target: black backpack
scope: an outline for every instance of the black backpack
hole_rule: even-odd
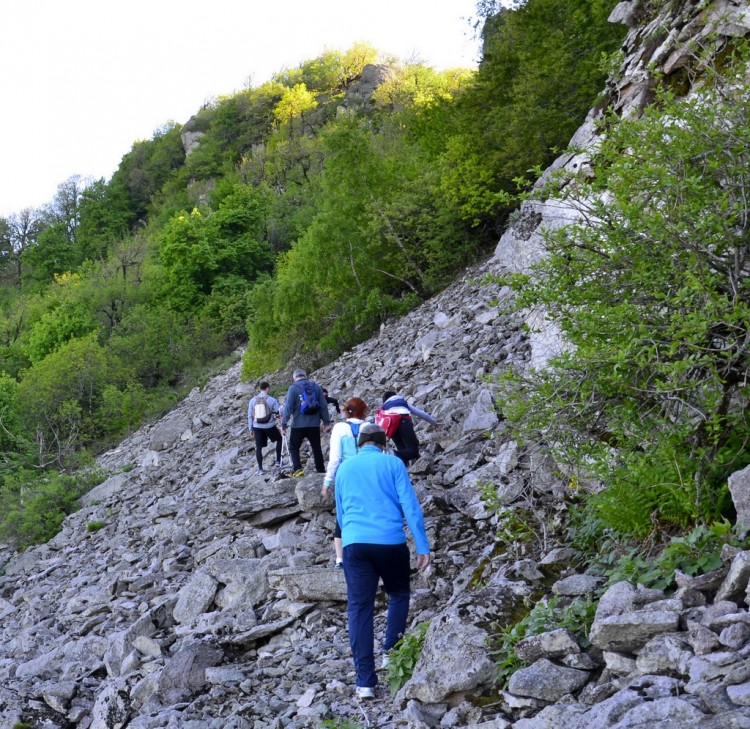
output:
[[[314,385],[308,382],[301,388],[299,412],[304,415],[313,415],[318,414],[320,406],[316,393]]]

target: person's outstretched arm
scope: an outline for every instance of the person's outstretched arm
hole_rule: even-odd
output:
[[[417,417],[426,421],[435,426],[438,426],[440,423],[432,416],[428,413],[408,403],[408,408],[411,413]]]

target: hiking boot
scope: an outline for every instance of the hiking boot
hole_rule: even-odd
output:
[[[258,468],[255,475],[258,476],[266,475],[264,474],[266,473],[263,468]]]
[[[355,692],[357,698],[362,699],[375,698],[375,691],[374,687],[357,686]]]
[[[293,477],[302,477],[306,474],[305,473],[304,469],[299,469],[295,471],[292,474]]]

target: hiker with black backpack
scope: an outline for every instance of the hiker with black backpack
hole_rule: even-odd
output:
[[[248,422],[250,431],[254,434],[256,459],[258,467],[256,475],[261,475],[265,473],[263,466],[263,450],[269,441],[275,443],[276,449],[276,467],[280,469],[282,460],[282,436],[276,424],[276,419],[279,415],[279,402],[269,394],[270,383],[264,381],[259,384],[259,393],[250,400],[248,411]]]
[[[327,499],[329,495],[329,490],[335,483],[335,476],[339,466],[343,461],[357,453],[358,449],[357,442],[360,426],[365,423],[364,419],[367,409],[367,405],[361,398],[352,397],[344,405],[345,420],[335,424],[331,432],[329,447],[329,460],[321,492],[323,499]],[[343,568],[343,550],[341,538],[341,530],[337,520],[334,531],[335,567]]]
[[[394,454],[401,459],[406,466],[419,457],[419,443],[412,420],[412,415],[422,419],[435,426],[440,427],[441,423],[428,413],[408,403],[403,396],[393,391],[389,390],[383,394],[383,404],[376,414],[374,421],[385,430],[387,437],[392,440],[395,446]]]
[[[312,450],[316,472],[325,473],[325,464],[321,445],[320,426],[323,422],[323,432],[329,432],[331,425],[331,420],[321,386],[308,378],[304,369],[296,369],[293,374],[294,383],[289,387],[283,406],[281,424],[282,434],[285,435],[291,420],[291,432],[289,440],[289,447],[293,476],[298,477],[305,475],[301,465],[300,450],[302,443],[306,438]]]

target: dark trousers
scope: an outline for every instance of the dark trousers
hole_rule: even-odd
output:
[[[314,427],[304,427],[296,428],[292,427],[289,442],[289,451],[293,470],[297,470],[301,469],[300,453],[300,448],[304,440],[307,439],[312,450],[315,466],[315,470],[319,473],[325,473],[325,467],[321,444],[320,426]]]
[[[390,650],[405,632],[410,600],[409,573],[410,562],[409,551],[406,543],[395,545],[385,545],[356,543],[345,546],[343,566],[347,585],[349,640],[357,676],[355,685],[372,687],[377,684],[374,660],[374,608],[379,579],[383,580],[383,587],[388,596],[387,622],[383,650]]]
[[[407,467],[410,461],[415,460],[419,457],[419,442],[417,438],[411,418],[402,418],[398,428],[392,439],[395,446],[394,454],[402,460]]]
[[[255,440],[255,451],[258,467],[262,469],[263,457],[262,451],[269,441],[276,443],[276,461],[278,464],[281,460],[282,448],[282,435],[276,426],[269,428],[253,428],[253,432]]]

